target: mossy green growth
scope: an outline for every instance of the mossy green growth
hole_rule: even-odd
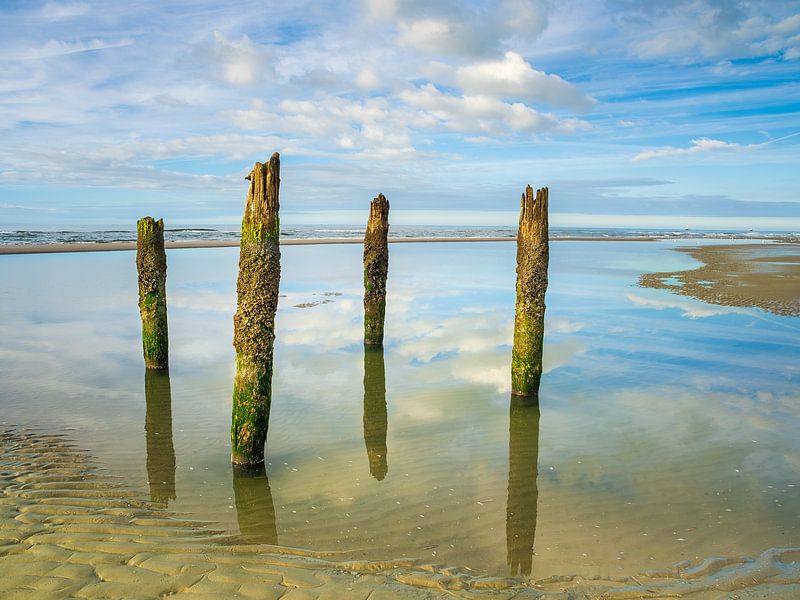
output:
[[[370,293],[374,292],[374,287],[372,283],[368,267],[365,266],[364,271],[364,285],[366,293]]]
[[[146,368],[165,368],[168,363],[168,337],[166,327],[166,320],[161,321],[154,319],[152,320],[143,320],[142,325],[142,334],[143,352]]]
[[[385,309],[386,304],[385,299],[374,301],[365,303],[364,323],[365,329],[365,344],[371,344],[373,345],[382,344],[384,335]]]
[[[544,321],[543,317],[518,317],[515,324],[514,343],[512,353],[512,394],[520,396],[534,396],[538,394],[542,370],[542,362],[544,327]]]
[[[138,238],[146,242],[155,235],[163,236],[164,226],[163,219],[156,220],[148,216],[137,221],[137,230]]]
[[[244,219],[242,225],[242,236],[241,238],[243,242],[252,241],[260,242],[268,240],[272,240],[279,241],[280,233],[279,217],[276,217],[272,227],[250,219]]]
[[[232,463],[242,465],[255,465],[264,462],[264,448],[268,430],[271,396],[272,362],[237,353],[236,360],[236,376],[233,390],[231,436],[232,452]]]

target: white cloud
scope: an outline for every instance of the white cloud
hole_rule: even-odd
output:
[[[543,3],[530,0],[500,0],[481,6],[452,1],[428,3],[417,0],[367,0],[367,12],[371,19],[396,21],[398,34],[397,40],[400,45],[427,53],[452,56],[476,56],[492,54],[501,48],[519,40],[533,40],[541,34],[547,24],[546,11]]]
[[[628,300],[638,305],[658,310],[677,309],[681,311],[681,316],[693,319],[709,317],[725,314],[752,314],[752,311],[742,308],[712,305],[696,300],[688,298],[676,297],[668,299],[650,297],[646,297],[636,294],[630,293],[625,295]]]
[[[800,32],[800,12],[784,19],[775,25],[774,28],[775,32],[782,34],[794,34]]]
[[[71,42],[53,39],[49,40],[43,45],[26,49],[13,49],[2,59],[34,60],[87,52],[130,46],[135,42],[130,38],[124,38],[116,40],[105,40],[96,38],[87,40],[82,40]]]
[[[380,77],[374,69],[370,67],[364,67],[359,72],[356,78],[356,83],[360,90],[368,91],[376,89],[381,85],[381,81]]]
[[[688,148],[678,148],[671,146],[667,146],[660,148],[641,151],[632,160],[636,162],[658,158],[694,155],[707,152],[724,151],[743,152],[765,147],[773,143],[794,137],[800,135],[800,131],[782,137],[766,141],[761,143],[741,144],[706,138],[692,139]]]
[[[214,34],[214,41],[209,53],[211,66],[225,82],[236,85],[248,85],[261,82],[271,77],[274,73],[271,52],[264,46],[256,44],[246,35],[236,40],[229,39],[222,33],[217,30]]]
[[[456,76],[461,88],[468,93],[488,95],[505,98],[536,101],[559,107],[566,107],[578,111],[587,111],[597,102],[576,87],[556,75],[549,74],[536,70],[517,53],[508,50],[502,60],[496,60],[481,62],[468,66],[458,68]]]
[[[688,0],[666,7],[662,10],[646,6],[637,11],[631,11],[627,16],[631,25],[630,30],[634,32],[632,49],[643,58],[673,57],[683,61],[713,58],[734,58],[769,55],[782,53],[784,59],[792,59],[797,50],[797,44],[789,38],[800,29],[800,13],[781,19],[768,3],[750,3],[734,0],[722,3],[711,0]]]
[[[410,127],[416,126],[423,127],[435,124],[435,120],[419,112],[394,107],[387,98],[373,98],[362,100],[351,100],[339,97],[331,96],[318,100],[283,100],[273,111],[263,101],[254,101],[250,109],[230,112],[230,117],[237,126],[246,129],[257,129],[269,132],[297,132],[301,137],[314,139],[323,147],[331,148],[336,147],[349,150],[373,149],[377,151],[393,153],[414,153],[411,141]]]
[[[490,133],[496,135],[503,135],[509,133],[540,133],[549,132],[572,133],[578,130],[590,128],[587,122],[576,119],[560,119],[551,113],[541,113],[520,102],[507,103],[492,97],[481,95],[452,96],[444,93],[431,84],[427,84],[419,88],[402,91],[401,98],[410,105],[421,108],[437,119],[443,126],[457,131],[473,133]]]
[[[740,145],[736,143],[731,143],[707,138],[691,139],[691,145],[687,148],[678,148],[670,146],[654,149],[639,152],[633,159],[636,162],[658,158],[693,155],[706,152],[722,150],[741,151],[760,146],[761,144]]]
[[[47,2],[41,9],[40,13],[41,17],[50,20],[58,20],[71,18],[84,15],[90,12],[91,8],[89,4],[82,2],[69,2],[65,3]]]

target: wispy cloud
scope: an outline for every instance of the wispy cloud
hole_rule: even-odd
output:
[[[678,148],[671,146],[667,146],[655,149],[647,150],[638,153],[632,160],[636,162],[659,158],[689,156],[704,153],[720,151],[743,152],[749,151],[765,147],[773,143],[798,136],[800,132],[796,132],[785,136],[759,143],[743,144],[733,143],[707,138],[702,138],[691,140],[689,148]]]
[[[74,41],[67,41],[51,39],[41,46],[35,47],[14,49],[1,58],[8,60],[34,60],[109,49],[129,46],[134,43],[133,38],[125,37],[120,39],[108,40],[98,38]]]
[[[40,9],[40,16],[45,19],[50,20],[57,20],[73,18],[84,15],[90,12],[91,7],[88,3],[82,2],[48,2]]]

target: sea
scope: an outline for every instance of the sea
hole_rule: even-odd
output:
[[[679,230],[659,229],[550,227],[550,238],[597,238],[714,239],[799,239],[800,233],[796,230],[771,231],[751,230],[711,230],[689,229]],[[0,229],[0,245],[67,243],[104,243],[130,241],[136,241],[136,230],[131,228],[103,227],[92,229],[62,228],[57,227],[36,229],[7,227]],[[516,236],[516,226],[458,226],[392,225],[390,234],[391,238],[499,238]],[[321,225],[285,225],[281,230],[281,237],[285,239],[359,239],[364,237],[364,227],[357,225]],[[196,227],[190,226],[165,229],[165,239],[170,241],[233,240],[240,238],[240,230],[237,225],[215,227]]]

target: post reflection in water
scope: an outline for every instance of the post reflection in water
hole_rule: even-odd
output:
[[[173,442],[170,379],[168,369],[145,369],[145,388],[146,410],[145,425],[147,458],[146,463],[151,501],[166,504],[171,500],[176,499],[175,478],[176,460]]]
[[[533,550],[537,517],[538,486],[537,481],[538,471],[539,429],[540,413],[538,396],[522,397],[511,395],[509,426],[509,472],[506,531],[507,537],[507,560],[511,575],[530,575],[532,570]]]
[[[233,485],[235,504],[241,540],[247,543],[277,545],[278,541],[274,504],[269,483],[264,464],[253,466],[233,465]]]
[[[379,481],[384,479],[388,471],[387,446],[386,442],[387,434],[388,420],[385,387],[385,375],[384,352],[382,347],[375,347],[365,346],[364,355],[364,409],[363,416],[364,438],[369,462],[370,474]]]

